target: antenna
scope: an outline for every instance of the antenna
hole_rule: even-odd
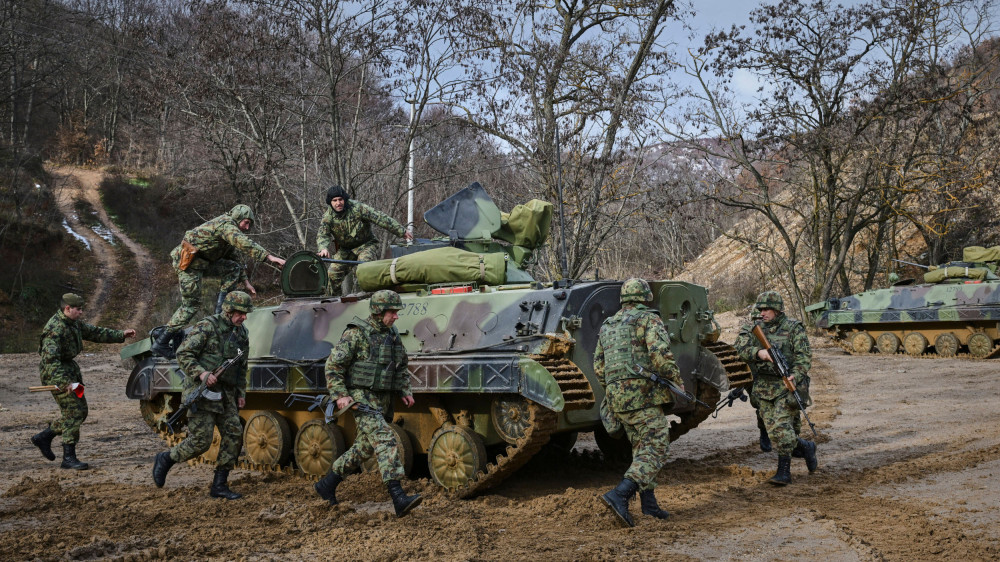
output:
[[[563,200],[563,195],[561,173],[561,152],[559,139],[558,122],[556,118],[554,127],[555,133],[555,140],[557,171],[557,191],[559,200],[560,234],[561,247],[560,258],[561,273],[564,280],[568,279],[569,275],[566,254],[565,219]]]

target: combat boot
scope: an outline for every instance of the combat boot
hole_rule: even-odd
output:
[[[224,498],[228,500],[234,500],[242,498],[242,495],[231,490],[227,484],[228,476],[230,471],[227,469],[216,468],[214,475],[214,479],[210,489],[210,493],[211,497],[215,497]]]
[[[51,448],[51,442],[57,434],[49,427],[46,427],[43,431],[35,435],[30,438],[32,444],[39,448],[44,457],[50,461],[55,461],[55,456]]]
[[[63,443],[63,459],[60,467],[66,469],[86,470],[89,468],[89,464],[79,461],[76,457],[75,448],[75,444],[69,444]]]
[[[164,329],[154,341],[150,348],[150,352],[154,355],[170,359],[174,358],[175,354],[171,344],[171,340],[174,336],[175,332]]]
[[[391,480],[386,483],[386,487],[392,500],[397,517],[402,517],[422,502],[422,497],[418,494],[411,496],[407,496],[403,490],[398,480]]]
[[[635,526],[634,522],[629,512],[628,504],[636,492],[638,487],[635,482],[627,478],[621,481],[617,487],[601,496],[603,500],[622,522],[631,527]]]
[[[763,452],[770,452],[772,449],[772,444],[770,439],[765,428],[762,423],[758,423],[759,433],[760,431],[759,444],[760,450]],[[760,422],[759,417],[758,420]]]
[[[651,489],[639,492],[642,513],[659,519],[666,519],[669,517],[669,513],[659,507],[653,489]]]
[[[171,467],[177,462],[171,458],[169,450],[156,455],[152,472],[153,479],[156,486],[161,488],[164,486],[166,476]]]
[[[778,466],[776,474],[768,481],[772,484],[779,486],[784,486],[791,483],[790,466],[791,456],[778,456]]]
[[[343,477],[331,469],[324,478],[321,479],[313,486],[322,499],[327,500],[331,506],[338,503],[335,493],[337,486],[343,481]]]
[[[220,290],[218,294],[215,310],[215,314],[220,314],[222,311],[223,304],[227,295],[228,295],[228,291],[224,291]]]
[[[793,457],[805,459],[808,471],[811,473],[817,469],[818,463],[816,455],[816,451],[817,447],[815,443],[798,437],[798,443],[792,454]]]

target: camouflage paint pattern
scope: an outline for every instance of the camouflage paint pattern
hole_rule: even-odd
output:
[[[240,420],[235,397],[224,393],[222,400],[213,404],[217,406],[213,411],[200,407],[203,400],[199,400],[195,412],[188,414],[187,431],[188,435],[183,441],[170,450],[170,458],[177,462],[183,462],[196,457],[210,449],[214,434],[214,428],[218,426],[221,439],[216,464],[218,468],[231,470],[235,465],[242,447],[242,436],[243,430]]]
[[[81,352],[83,340],[101,343],[120,343],[125,341],[124,331],[103,327],[94,326],[80,320],[71,320],[60,309],[51,317],[43,328],[39,341],[39,353],[41,358],[39,366],[41,384],[64,387],[73,382],[83,383],[80,369],[74,358]],[[80,428],[89,411],[85,396],[78,398],[70,391],[53,395],[61,415],[48,425],[57,434],[61,435],[63,444],[74,444],[78,442]]]
[[[405,475],[396,435],[389,427],[384,417],[380,415],[355,411],[353,415],[357,428],[357,432],[353,445],[333,463],[332,470],[342,476],[350,474],[355,470],[361,467],[363,462],[374,454],[383,483],[393,480],[402,480]],[[374,407],[383,412],[390,412],[394,393],[372,391],[364,389],[350,389],[349,394],[354,400]]]
[[[340,248],[332,255],[332,259],[340,260],[363,261],[374,261],[378,259],[378,243],[375,239],[352,250]],[[342,285],[344,280],[351,271],[358,266],[353,264],[331,263],[328,266],[328,276],[329,280],[328,293],[332,296],[340,296],[343,290]]]
[[[338,250],[354,250],[371,243],[377,244],[377,240],[372,232],[371,225],[379,226],[398,237],[404,236],[405,230],[396,220],[384,213],[364,203],[354,200],[349,200],[345,209],[340,213],[336,213],[330,206],[325,210],[320,226],[317,232],[317,251],[328,249],[335,244]]]

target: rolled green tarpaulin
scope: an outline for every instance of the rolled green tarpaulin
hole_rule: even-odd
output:
[[[475,282],[481,285],[499,285],[505,282],[506,262],[505,254],[501,252],[481,254],[450,247],[443,247],[403,256],[393,259],[373,261],[359,264],[356,271],[358,282],[363,291],[374,291],[402,284],[427,284],[465,282]]]
[[[995,246],[987,248],[980,246],[972,246],[963,248],[963,261],[970,262],[979,262],[996,261],[1000,260],[1000,246]]]
[[[974,280],[982,280],[987,278],[990,270],[983,268],[973,268],[954,266],[949,266],[927,271],[924,275],[924,283],[939,283],[947,279],[956,278],[968,278]]]

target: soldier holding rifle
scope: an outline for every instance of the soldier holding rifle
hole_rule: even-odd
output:
[[[805,407],[810,405],[808,372],[811,366],[811,350],[804,326],[798,321],[784,315],[782,297],[777,291],[767,291],[759,294],[755,307],[759,311],[761,324],[749,323],[741,328],[735,346],[741,358],[750,366],[754,379],[751,400],[757,410],[778,456],[778,469],[769,482],[780,487],[791,483],[790,460],[792,456],[805,459],[809,473],[817,469],[816,446],[814,442],[800,438],[801,420]],[[787,381],[782,375],[783,368],[787,368]]]
[[[43,329],[40,339],[39,352],[41,357],[40,376],[42,385],[54,385],[53,396],[59,407],[60,417],[49,424],[46,429],[32,437],[31,441],[49,461],[56,460],[50,444],[56,435],[62,435],[63,457],[61,468],[84,470],[90,467],[76,458],[76,445],[79,439],[80,428],[88,413],[88,405],[82,391],[82,378],[80,369],[74,358],[82,351],[82,340],[104,343],[121,343],[137,334],[133,329],[119,330],[91,325],[80,320],[85,302],[83,298],[73,293],[67,293],[62,296],[61,308],[52,316]],[[79,384],[75,393],[71,387],[75,383]]]
[[[243,497],[229,489],[227,482],[229,473],[236,463],[242,444],[242,430],[238,410],[245,406],[246,386],[246,354],[240,352],[248,349],[248,331],[242,324],[253,309],[250,295],[241,291],[232,291],[224,298],[222,314],[206,317],[195,325],[178,348],[177,361],[185,376],[183,399],[186,403],[191,393],[202,393],[202,383],[215,394],[204,393],[193,402],[188,413],[188,437],[170,450],[156,454],[153,470],[153,481],[159,487],[163,487],[168,470],[177,462],[183,462],[202,454],[211,447],[215,426],[219,428],[221,438],[213,483],[210,488],[210,496],[231,500]],[[218,368],[234,357],[240,357],[223,370]]]

